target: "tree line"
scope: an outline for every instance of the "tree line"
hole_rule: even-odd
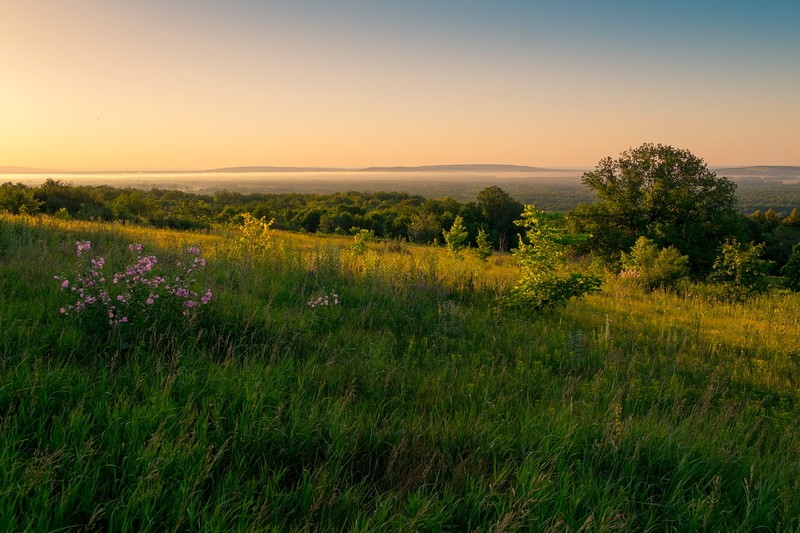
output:
[[[271,194],[219,191],[209,195],[162,189],[144,190],[106,186],[77,186],[50,178],[38,187],[8,182],[0,185],[0,209],[14,213],[39,213],[76,219],[118,221],[179,229],[209,229],[216,224],[240,224],[245,213],[273,222],[273,228],[302,232],[352,235],[364,230],[381,239],[405,239],[415,243],[444,244],[456,221],[460,232],[466,232],[465,245],[476,246],[479,234],[484,234],[494,249],[505,251],[518,247],[524,229],[516,224],[525,207],[497,185],[480,190],[474,201],[460,202],[451,198],[431,198],[400,192],[346,192],[331,194]],[[665,145],[646,144],[622,153],[618,158],[603,158],[594,170],[584,173],[582,182],[596,199],[579,205],[560,220],[566,230],[591,236],[573,247],[574,254],[591,254],[611,264],[620,262],[642,236],[659,249],[672,248],[687,259],[689,268],[697,277],[709,273],[725,242],[731,240],[761,247],[761,256],[776,274],[786,264],[800,241],[800,213],[795,205],[789,212],[769,209],[744,215],[737,211],[736,183],[709,170],[703,161],[690,152]]]
[[[208,195],[156,188],[148,190],[102,186],[77,186],[54,179],[48,179],[38,187],[9,182],[0,185],[0,210],[18,214],[44,214],[82,220],[120,221],[182,230],[209,229],[215,224],[240,224],[244,213],[273,221],[273,228],[291,231],[348,235],[363,230],[371,231],[377,238],[402,239],[417,243],[444,243],[443,230],[450,228],[457,217],[461,217],[469,235],[469,243],[474,244],[479,229],[486,231],[495,249],[508,250],[515,242],[515,236],[519,230],[514,223],[524,207],[498,186],[490,186],[480,192],[474,201],[462,203],[451,198],[429,198],[402,192],[362,192],[354,191],[329,194],[274,194],[233,192],[224,190]]]

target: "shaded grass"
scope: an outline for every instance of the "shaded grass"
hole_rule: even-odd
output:
[[[0,217],[0,384],[0,526],[5,530],[49,531],[60,528],[151,531],[420,530],[738,530],[798,528],[800,486],[797,388],[797,295],[774,294],[743,305],[712,304],[692,295],[644,294],[610,279],[604,292],[549,315],[526,314],[499,308],[495,299],[515,273],[502,257],[485,263],[422,247],[393,252],[375,244],[363,258],[346,252],[347,240],[284,241],[265,262],[243,262],[228,246],[230,239],[194,234],[174,234]],[[56,314],[62,295],[52,274],[69,269],[75,239],[90,238],[110,251],[140,239],[166,255],[202,238],[215,300],[189,324],[176,320],[164,329],[133,328],[135,335],[93,330]],[[342,305],[309,309],[307,301],[322,292],[336,290]]]

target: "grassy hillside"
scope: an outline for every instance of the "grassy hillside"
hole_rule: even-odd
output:
[[[440,249],[374,242],[363,256],[347,249],[353,240],[277,233],[266,256],[242,254],[236,233],[200,234],[0,215],[0,528],[5,531],[100,530],[171,531],[412,530],[428,531],[519,530],[794,530],[800,527],[800,404],[800,295],[774,292],[744,304],[721,304],[704,298],[701,291],[647,294],[608,275],[602,292],[548,314],[526,313],[498,307],[498,300],[518,275],[509,257],[456,257]],[[177,309],[137,317],[116,326],[58,312],[76,299],[53,276],[74,278],[76,241],[91,240],[93,254],[103,254],[109,274],[129,264],[127,245],[138,242],[166,268],[189,246],[198,246],[207,264],[198,285],[214,293],[211,301],[186,317]],[[328,305],[309,305],[327,295]]]

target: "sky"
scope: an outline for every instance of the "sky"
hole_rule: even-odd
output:
[[[0,0],[0,164],[56,169],[200,169],[251,165],[347,167],[476,163],[498,163],[556,167],[591,168],[604,158],[651,141],[688,149],[711,165],[800,165],[800,1],[751,1],[393,0],[134,0]]]

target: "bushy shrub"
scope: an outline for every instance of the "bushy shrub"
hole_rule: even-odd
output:
[[[793,247],[792,252],[787,263],[782,270],[782,274],[785,278],[785,283],[786,287],[794,291],[800,292],[800,242]]]
[[[735,239],[729,239],[722,245],[720,253],[713,265],[713,270],[708,280],[720,287],[723,296],[728,299],[740,301],[766,290],[766,276],[769,266],[768,262],[760,259],[765,244],[741,244]]]
[[[547,309],[562,305],[572,298],[579,298],[586,294],[599,290],[602,281],[598,277],[567,271],[565,254],[567,247],[584,240],[587,236],[570,234],[558,225],[561,216],[556,213],[544,213],[529,205],[524,208],[522,220],[516,222],[525,229],[527,242],[520,236],[519,245],[512,252],[522,270],[523,276],[512,289],[508,300],[511,304],[539,310]]]
[[[623,268],[619,277],[630,279],[641,285],[647,290],[653,290],[659,288],[673,289],[678,282],[687,277],[689,273],[688,262],[688,256],[682,255],[675,247],[670,247],[659,250],[656,244],[651,240],[645,237],[640,237],[636,242],[629,253],[622,253],[622,264]]]
[[[350,249],[353,254],[357,256],[361,256],[365,254],[368,248],[368,243],[374,239],[374,230],[360,229],[354,236],[353,242],[350,246]]]
[[[0,185],[0,211],[7,211],[13,214],[34,214],[39,212],[43,203],[35,198],[33,194],[34,191],[28,186],[21,183],[13,184],[9,181]]]
[[[240,227],[241,236],[238,242],[240,251],[250,259],[254,260],[263,259],[271,249],[272,245],[272,226],[274,219],[267,221],[265,217],[257,218],[249,213],[242,213],[242,223]]]

